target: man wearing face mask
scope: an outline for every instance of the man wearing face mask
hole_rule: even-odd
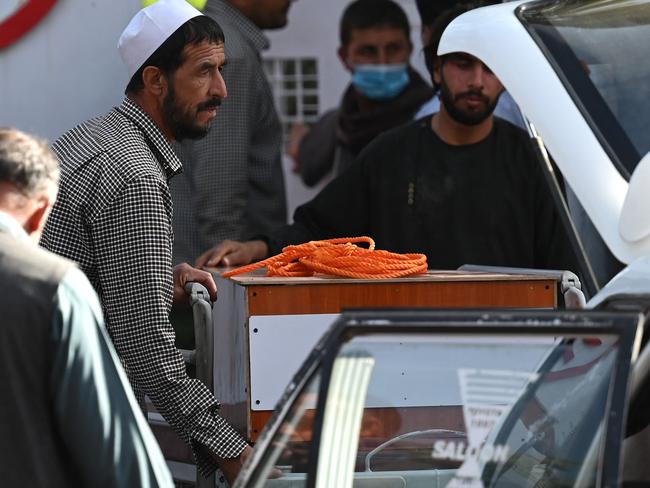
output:
[[[312,187],[334,168],[337,174],[345,170],[365,146],[380,133],[411,120],[421,105],[433,95],[432,89],[408,64],[412,49],[408,19],[400,6],[391,0],[356,0],[345,9],[340,22],[340,45],[338,54],[344,66],[352,75],[351,83],[344,93],[340,107],[324,114],[309,131],[303,126],[294,127],[292,140],[288,152],[294,159],[304,182]]]

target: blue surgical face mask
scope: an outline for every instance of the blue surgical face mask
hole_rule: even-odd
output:
[[[409,74],[406,64],[365,64],[361,65],[354,65],[353,70],[352,82],[358,91],[368,98],[375,100],[390,100],[400,94],[409,82]]]

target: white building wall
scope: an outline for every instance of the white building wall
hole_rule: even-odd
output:
[[[139,0],[58,0],[49,14],[20,40],[0,51],[0,126],[13,126],[52,140],[80,122],[90,117],[102,114],[121,100],[126,83],[126,71],[120,60],[116,46],[119,35],[140,5]]]

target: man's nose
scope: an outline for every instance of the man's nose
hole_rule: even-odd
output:
[[[470,86],[477,88],[483,88],[484,84],[484,78],[486,74],[483,65],[480,63],[475,63],[471,71]]]
[[[227,89],[225,81],[220,71],[217,71],[212,81],[210,89],[210,96],[217,97],[224,100],[227,96]]]
[[[378,51],[377,62],[379,64],[383,64],[381,65],[387,64],[389,63],[387,54],[385,50],[383,49],[379,49]]]
[[[396,55],[393,50],[388,47],[381,47],[377,49],[377,63],[385,65],[388,64],[392,64],[396,62]]]

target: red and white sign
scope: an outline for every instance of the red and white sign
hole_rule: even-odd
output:
[[[19,39],[43,19],[55,4],[57,0],[1,0],[4,5],[0,6],[0,49],[6,47]]]

